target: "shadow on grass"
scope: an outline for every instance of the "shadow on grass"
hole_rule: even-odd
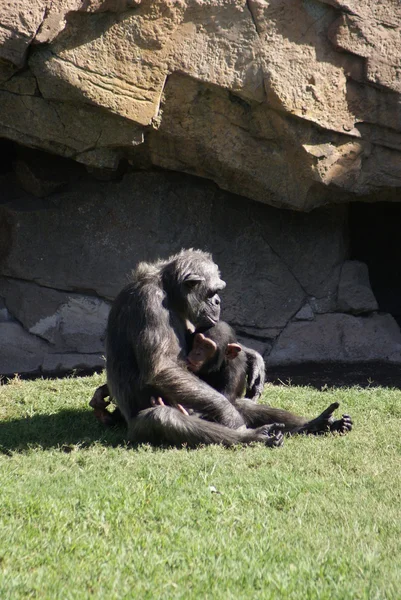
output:
[[[125,445],[124,435],[125,427],[111,429],[107,429],[96,421],[92,412],[85,410],[78,410],[66,409],[52,415],[38,415],[6,421],[0,423],[0,453],[7,455],[14,451],[23,451],[36,446],[46,449],[59,448],[63,451],[70,452],[76,444],[84,447],[88,447],[95,443],[111,446]]]
[[[388,387],[401,389],[401,369],[399,364],[375,361],[376,362],[350,363],[306,363],[288,366],[267,368],[267,382],[278,384],[290,384],[294,386],[309,386],[319,390],[330,388],[346,388],[355,386],[366,387]]]

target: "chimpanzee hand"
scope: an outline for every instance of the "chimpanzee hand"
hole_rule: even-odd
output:
[[[158,406],[165,406],[165,403],[161,397],[157,397],[157,398],[152,396],[150,400],[151,404],[151,406],[155,407]],[[175,407],[178,411],[187,416],[189,416],[189,414],[187,410],[180,404],[176,404]]]
[[[265,382],[265,366],[263,358],[258,352],[254,350],[241,345],[243,350],[246,354],[247,358],[247,381],[245,397],[249,398],[254,401],[257,401],[262,394]]]

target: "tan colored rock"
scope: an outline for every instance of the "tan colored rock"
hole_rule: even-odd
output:
[[[262,62],[267,101],[272,107],[314,122],[325,128],[360,137],[355,127],[355,118],[347,103],[346,92],[346,79],[341,55],[335,52],[327,37],[327,29],[336,15],[331,8],[319,3],[301,3],[297,0],[249,0],[249,5],[261,40],[260,47],[260,58]]]
[[[366,1],[352,3],[352,9],[348,6],[345,7],[353,12],[350,14],[344,13],[332,26],[329,34],[330,38],[337,47],[367,59],[366,76],[369,82],[387,87],[397,92],[401,92],[401,86],[399,78],[399,60],[401,49],[401,15],[400,4],[394,0],[385,0],[379,3]]]
[[[309,207],[307,195],[311,184],[307,177],[307,169],[303,167],[307,159],[306,152],[296,144],[296,136],[307,135],[301,125],[294,130],[283,117],[263,104],[253,105],[241,100],[227,92],[180,75],[171,75],[166,85],[162,119],[159,129],[149,135],[150,154],[152,162],[162,167],[175,170],[179,164],[179,170],[212,179],[222,188],[256,199],[261,202],[296,209]],[[288,162],[290,154],[294,170],[291,177]],[[313,156],[308,163],[316,161]]]
[[[172,72],[179,71],[201,80],[229,88],[259,100],[263,99],[262,74],[258,65],[256,53],[257,35],[250,15],[241,0],[234,0],[221,6],[217,3],[207,9],[208,13],[202,11],[198,2],[176,2],[145,0],[136,11],[130,11],[124,19],[116,19],[112,14],[97,16],[72,15],[69,20],[69,30],[56,40],[50,52],[45,50],[36,54],[30,64],[35,74],[40,80],[41,91],[46,98],[91,102],[143,125],[149,125],[157,115],[166,78]]]
[[[93,164],[91,152],[101,149],[109,149],[107,166],[114,169],[118,163],[119,149],[124,147],[130,150],[134,146],[143,141],[143,134],[141,128],[115,115],[105,116],[103,110],[84,106],[74,107],[70,105],[45,100],[38,95],[34,95],[36,82],[32,76],[27,82],[25,76],[19,74],[13,79],[24,79],[20,84],[13,80],[15,86],[24,86],[26,94],[6,91],[0,91],[0,136],[13,140],[23,145],[39,148],[67,157],[85,162],[89,155],[89,164]],[[105,166],[105,153],[101,161],[101,166]]]
[[[23,66],[28,48],[35,36],[44,18],[50,0],[33,0],[28,2],[25,0],[13,0],[0,4],[0,59],[7,61],[18,67]]]
[[[35,0],[18,0],[0,9],[0,135],[24,144],[74,158],[94,168],[116,170],[121,158],[195,174],[213,180],[222,188],[274,206],[306,211],[320,205],[372,194],[378,199],[401,186],[401,128],[399,60],[401,53],[401,5],[396,0],[324,0],[302,3],[297,0],[159,0]],[[141,151],[133,151],[147,139]],[[24,65],[25,70],[12,75]]]

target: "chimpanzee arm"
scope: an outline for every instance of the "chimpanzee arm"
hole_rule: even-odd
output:
[[[169,404],[174,405],[179,404],[186,408],[190,408],[200,413],[207,420],[214,421],[231,428],[236,428],[244,425],[244,420],[232,404],[222,395],[188,371],[184,363],[180,358],[185,337],[186,326],[177,319],[174,323],[171,319],[172,315],[163,305],[159,290],[150,286],[142,291],[141,300],[146,308],[141,307],[146,316],[146,321],[138,329],[135,321],[130,322],[132,340],[143,384],[151,388]]]
[[[262,356],[256,351],[241,344],[242,349],[246,355],[247,361],[247,381],[245,397],[249,398],[255,402],[262,394],[265,382],[265,364]]]
[[[180,404],[186,408],[191,408],[198,412],[207,420],[217,422],[227,427],[235,429],[245,424],[245,422],[238,411],[226,398],[200,379],[187,371],[186,367],[173,363],[163,367],[152,379],[151,385],[155,388],[160,396],[170,404]]]

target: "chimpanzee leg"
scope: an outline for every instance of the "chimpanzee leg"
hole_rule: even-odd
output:
[[[89,404],[94,410],[95,418],[101,423],[109,427],[120,425],[124,423],[124,419],[119,408],[115,408],[114,412],[109,412],[107,408],[111,402],[104,399],[110,396],[108,385],[104,384],[96,389]]]
[[[288,411],[264,405],[258,405],[245,398],[235,400],[236,409],[241,413],[245,420],[247,427],[254,428],[263,424],[279,422],[285,425],[284,431],[288,433],[311,433],[316,434],[329,432],[348,433],[352,428],[352,420],[349,415],[342,415],[341,419],[335,420],[332,413],[339,407],[339,403],[333,403],[315,419],[311,420],[296,415]]]
[[[239,430],[231,429],[220,424],[206,421],[195,416],[187,416],[175,408],[166,406],[158,406],[140,411],[137,416],[128,422],[128,437],[131,442],[140,443],[150,443],[154,445],[169,445],[180,446],[185,445],[192,447],[202,444],[221,444],[228,446],[255,441],[263,442],[270,447],[276,447],[281,446],[283,442],[282,425],[275,423],[250,430],[243,428]]]
[[[319,416],[314,419],[309,421],[294,433],[310,433],[314,434],[329,433],[327,432],[345,434],[352,430],[353,424],[351,417],[347,414],[343,414],[341,418],[336,420],[333,416],[333,412],[339,407],[339,403],[335,402],[322,412]]]

